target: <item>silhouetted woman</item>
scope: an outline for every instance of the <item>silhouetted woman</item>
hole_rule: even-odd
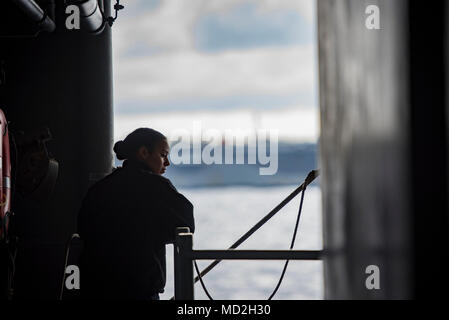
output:
[[[159,294],[164,290],[166,278],[165,245],[174,241],[176,227],[187,226],[194,232],[193,205],[173,187],[169,180],[161,176],[169,165],[168,157],[169,149],[166,137],[153,129],[141,128],[131,133],[122,141],[115,143],[114,150],[119,160],[126,159],[122,166],[90,188],[84,200],[78,219],[78,231],[84,244],[80,270],[80,286],[83,297],[103,299],[131,299],[148,300],[159,299]]]

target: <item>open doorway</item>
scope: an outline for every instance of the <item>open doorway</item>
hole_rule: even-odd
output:
[[[309,171],[318,167],[319,112],[317,94],[317,73],[315,0],[187,0],[131,1],[121,13],[120,22],[113,31],[115,124],[115,140],[122,139],[137,127],[152,127],[169,137],[172,151],[166,177],[194,204],[197,229],[194,238],[194,247],[198,249],[225,249],[281,201],[303,181]],[[267,299],[277,283],[283,267],[283,261],[225,261],[203,279],[215,299]],[[290,264],[276,299],[322,299],[324,294],[322,262],[296,261]],[[299,197],[287,206],[240,248],[283,250],[289,248],[299,203]],[[307,190],[295,249],[322,249],[321,192],[317,182]],[[173,294],[172,246],[167,251],[167,287],[160,299],[169,299]],[[196,286],[196,299],[207,299],[200,286]]]

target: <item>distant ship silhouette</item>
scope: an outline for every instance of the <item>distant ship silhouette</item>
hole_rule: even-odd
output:
[[[190,164],[170,165],[167,170],[166,177],[173,181],[175,186],[185,188],[213,187],[232,186],[255,186],[259,187],[279,185],[296,185],[300,183],[304,176],[317,165],[317,144],[309,143],[297,144],[280,142],[278,148],[278,169],[276,174],[272,175],[260,175],[259,170],[261,164],[248,164],[246,160],[244,164],[215,164],[209,165],[203,164]],[[121,161],[116,160],[115,165],[120,167]],[[247,156],[247,152],[245,152],[245,159]]]

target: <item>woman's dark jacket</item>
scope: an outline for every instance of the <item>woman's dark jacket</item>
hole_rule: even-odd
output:
[[[175,188],[168,179],[150,172],[144,165],[137,162],[125,161],[124,165],[91,187],[84,200],[78,218],[78,230],[84,245],[80,270],[80,285],[83,296],[90,298],[115,298],[148,299],[155,294],[164,291],[166,276],[165,245],[174,242],[176,227],[188,227],[194,233],[193,205],[181,194]]]

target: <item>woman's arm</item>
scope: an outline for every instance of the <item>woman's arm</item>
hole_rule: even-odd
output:
[[[176,190],[169,180],[164,178],[164,180],[162,191],[162,213],[164,221],[164,225],[165,243],[173,243],[175,239],[175,232],[177,227],[189,227],[192,234],[195,230],[195,228],[192,203],[184,196]]]

